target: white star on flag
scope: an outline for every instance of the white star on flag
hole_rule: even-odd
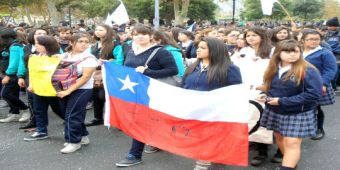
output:
[[[118,79],[119,81],[123,83],[123,87],[119,90],[122,90],[120,91],[128,89],[132,92],[135,93],[133,87],[137,85],[138,85],[138,83],[132,82],[131,81],[129,77],[129,75],[127,75],[125,79],[126,80],[123,80],[119,78]]]

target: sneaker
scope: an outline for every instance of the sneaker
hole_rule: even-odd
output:
[[[86,106],[86,110],[89,110],[93,108],[93,102],[88,102]]]
[[[19,118],[19,122],[26,122],[30,120],[31,114],[27,109],[25,112],[24,111],[20,119]]]
[[[321,140],[325,135],[325,133],[323,129],[318,129],[317,132],[316,136],[315,136],[310,139],[315,140]]]
[[[8,117],[3,119],[0,119],[0,123],[4,123],[15,122],[19,121],[20,117],[20,115],[18,114],[8,114]]]
[[[211,162],[204,161],[198,160],[200,161],[196,161],[196,166],[195,164],[194,170],[208,170],[211,165]]]
[[[90,142],[89,138],[87,137],[89,136],[83,136],[81,139],[81,140],[80,144],[83,145],[88,145]],[[66,142],[62,145],[66,146],[71,143]]]
[[[159,148],[149,145],[146,145],[145,149],[144,150],[145,153],[150,153],[148,154],[153,153],[154,153],[160,150]]]
[[[143,161],[139,158],[134,157],[136,156],[131,155],[127,156],[125,159],[121,160],[118,164],[117,162],[116,165],[118,167],[127,167],[136,165],[141,163]]]
[[[49,137],[47,134],[47,133],[34,132],[31,136],[24,138],[24,141],[32,141],[41,140],[45,139]]]
[[[81,144],[79,143],[69,143],[61,150],[60,151],[60,152],[65,154],[72,153],[81,148]]]
[[[8,107],[9,106],[7,102],[3,100],[0,100],[0,108]]]
[[[267,155],[258,155],[254,157],[250,162],[251,165],[254,166],[259,166],[264,163],[267,158]]]

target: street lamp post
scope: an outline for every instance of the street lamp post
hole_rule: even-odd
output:
[[[235,8],[236,4],[235,6],[235,0],[233,0],[233,14],[232,21],[234,24],[235,20]]]
[[[157,31],[159,28],[159,0],[155,0],[155,11],[154,22],[153,20],[154,24],[154,27]]]

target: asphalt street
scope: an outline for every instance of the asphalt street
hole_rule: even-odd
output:
[[[116,168],[115,163],[121,160],[126,155],[131,143],[131,139],[119,130],[114,128],[109,128],[102,126],[88,127],[90,133],[89,137],[91,142],[88,146],[84,146],[76,152],[71,154],[61,154],[60,151],[63,147],[64,140],[63,135],[63,121],[57,117],[54,113],[49,112],[49,125],[48,129],[50,138],[46,140],[27,142],[22,139],[30,134],[18,129],[21,123],[0,123],[0,170],[113,170],[117,169],[134,170],[192,170],[195,164],[194,160],[186,158],[163,151],[151,154],[144,154],[142,164],[128,168]],[[304,140],[302,148],[302,157],[298,167],[302,170],[336,170],[340,169],[340,141],[340,129],[339,125],[340,119],[340,105],[337,103],[331,106],[324,107],[325,115],[325,130],[326,134],[325,138],[319,141],[315,141],[308,139]],[[219,165],[215,165],[210,169],[221,170],[244,170],[248,169],[263,170],[267,170],[275,169],[279,164],[270,163],[269,158],[267,163],[260,167],[238,167]],[[0,108],[0,118],[5,117],[8,111],[8,107]],[[88,110],[87,115],[87,120],[93,119],[93,110]],[[274,155],[277,146],[272,146],[270,156]],[[249,158],[250,159],[254,156],[254,152],[251,147]],[[335,98],[340,103],[340,94]]]

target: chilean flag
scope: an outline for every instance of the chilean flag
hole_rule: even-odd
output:
[[[176,87],[163,83],[136,72],[135,69],[117,65],[109,62],[104,62],[102,73],[106,92],[105,121],[105,125],[117,127],[133,138],[172,153],[198,160],[203,160],[212,162],[233,165],[248,166],[248,117],[247,113],[248,103],[248,88],[243,85],[235,85],[222,88],[207,92],[189,90]]]

